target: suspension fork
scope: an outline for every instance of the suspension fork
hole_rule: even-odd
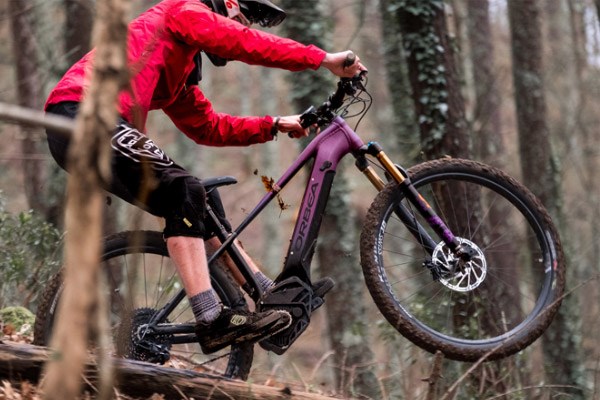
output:
[[[458,240],[429,204],[417,190],[409,179],[392,161],[385,153],[380,145],[375,142],[369,142],[365,147],[361,148],[359,154],[355,155],[356,159],[356,165],[361,172],[365,175],[378,191],[383,190],[385,183],[378,175],[376,171],[370,166],[366,158],[366,154],[376,157],[382,166],[398,185],[398,189],[404,194],[410,203],[414,205],[417,210],[425,219],[434,231],[453,252],[460,255],[462,252],[460,244]],[[423,244],[428,253],[432,254],[437,244],[435,241],[416,220],[413,215],[403,204],[399,203],[394,209],[395,213],[406,226],[414,237]]]

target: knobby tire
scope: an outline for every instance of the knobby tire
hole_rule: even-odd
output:
[[[390,183],[379,193],[369,209],[361,236],[361,263],[369,291],[382,314],[395,329],[415,344],[430,352],[442,351],[446,358],[463,361],[475,361],[484,356],[491,360],[504,358],[525,348],[542,335],[558,310],[565,285],[565,263],[559,236],[545,208],[531,192],[515,180],[497,169],[476,162],[457,159],[442,159],[419,164],[408,171],[409,179],[456,236],[472,241],[482,251],[475,267],[444,276],[445,270],[433,268],[431,250],[427,251],[422,238],[428,235],[437,243],[441,242],[406,200],[395,182]],[[397,208],[401,202],[413,221],[418,221],[424,231],[409,230],[400,219]]]

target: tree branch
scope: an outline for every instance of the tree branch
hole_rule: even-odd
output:
[[[72,132],[74,127],[74,122],[68,118],[44,113],[44,112],[6,103],[0,102],[0,120],[17,124],[32,126],[41,126],[58,132],[67,134]]]

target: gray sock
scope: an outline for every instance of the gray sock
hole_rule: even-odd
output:
[[[196,321],[206,323],[214,321],[219,315],[221,311],[221,306],[214,290],[210,289],[199,293],[188,299],[192,309]]]
[[[267,291],[269,289],[273,286],[273,281],[262,273],[263,272],[259,271],[255,273],[255,277],[258,283],[263,291]]]

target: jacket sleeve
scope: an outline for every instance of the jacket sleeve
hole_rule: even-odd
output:
[[[259,117],[237,117],[214,112],[211,102],[203,94],[197,85],[193,85],[182,90],[177,99],[163,110],[183,133],[194,141],[199,144],[214,146],[245,146],[257,143],[263,143],[273,139],[271,132],[273,121],[271,116]]]
[[[166,22],[166,29],[180,41],[226,59],[233,59],[247,63],[296,71],[308,69],[318,69],[326,54],[324,50],[312,45],[304,45],[290,39],[283,38],[258,30],[251,29],[211,11],[199,1],[195,2],[182,2],[169,13]]]

